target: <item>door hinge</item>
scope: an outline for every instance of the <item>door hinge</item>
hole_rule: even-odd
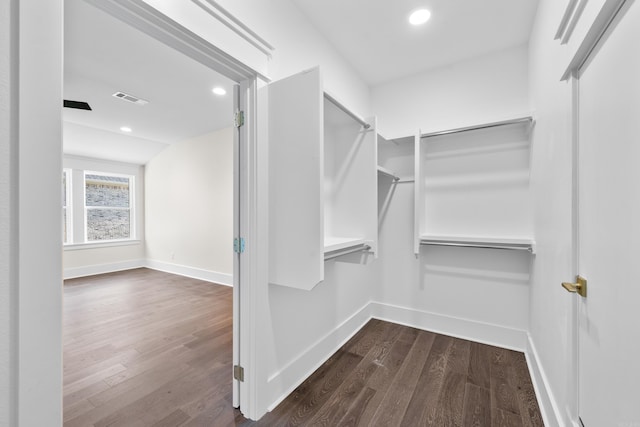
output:
[[[233,370],[233,375],[234,379],[240,381],[240,382],[244,382],[244,368],[238,365],[234,365]]]
[[[236,128],[239,128],[244,125],[245,121],[244,112],[245,111],[239,110],[235,113],[234,123]]]
[[[239,254],[244,252],[245,248],[245,242],[244,238],[235,238],[234,241],[234,252]]]

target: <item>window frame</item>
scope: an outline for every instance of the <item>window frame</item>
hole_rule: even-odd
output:
[[[74,244],[73,210],[73,195],[72,190],[73,170],[70,168],[63,168],[62,173],[64,181],[63,194],[62,213],[63,227],[66,227],[66,235],[63,229],[62,234],[63,246]]]
[[[136,198],[136,176],[131,174],[116,173],[110,172],[105,172],[96,170],[82,169],[83,216],[84,237],[82,245],[106,245],[113,243],[137,241]],[[86,206],[86,179],[87,175],[95,175],[119,178],[127,178],[129,181],[129,208],[122,207],[100,206]],[[88,235],[88,211],[98,209],[129,210],[129,237],[117,239],[89,240]]]

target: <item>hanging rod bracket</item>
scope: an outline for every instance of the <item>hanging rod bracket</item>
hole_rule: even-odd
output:
[[[366,245],[359,245],[355,247],[343,249],[344,250],[338,250],[331,252],[325,254],[324,259],[325,261],[333,259],[345,255],[358,252],[366,252],[371,250],[371,246],[364,244]]]

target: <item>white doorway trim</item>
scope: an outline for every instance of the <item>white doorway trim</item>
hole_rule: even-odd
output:
[[[113,16],[168,46],[173,48],[238,83],[258,77],[265,81],[269,81],[268,77],[240,62],[230,55],[141,0],[83,0],[105,11]]]
[[[268,78],[237,60],[141,0],[84,0],[166,45],[173,48],[239,84],[238,108],[244,112],[245,123],[238,130],[238,157],[234,161],[239,184],[233,191],[237,199],[234,209],[234,237],[242,237],[248,242],[257,242],[259,213],[263,211],[256,202],[259,192],[256,179],[258,164],[255,154],[257,147],[257,137],[255,129],[256,96],[257,78],[268,81]],[[244,382],[233,380],[233,403],[247,418],[254,418],[256,413],[256,389],[253,339],[255,328],[255,286],[261,279],[259,267],[261,255],[267,252],[256,251],[257,245],[248,244],[246,250],[234,261],[234,292],[233,319],[234,363],[239,363],[245,370]]]
[[[579,173],[580,135],[579,130],[580,106],[580,78],[583,71],[597,53],[600,44],[618,14],[626,4],[628,0],[604,0],[599,11],[589,26],[584,37],[580,42],[560,81],[568,81],[571,85],[571,122],[572,168],[572,276],[567,280],[573,280],[579,273],[580,246],[579,231]],[[583,426],[580,417],[580,351],[579,330],[580,326],[579,303],[579,298],[571,298],[570,306],[571,332],[570,358],[567,362],[568,382],[566,409],[566,414],[574,427]]]

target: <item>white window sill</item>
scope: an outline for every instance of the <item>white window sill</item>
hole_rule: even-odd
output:
[[[62,248],[66,251],[93,249],[112,247],[125,246],[138,245],[142,244],[142,240],[113,240],[115,241],[94,242],[84,243],[64,244]]]

